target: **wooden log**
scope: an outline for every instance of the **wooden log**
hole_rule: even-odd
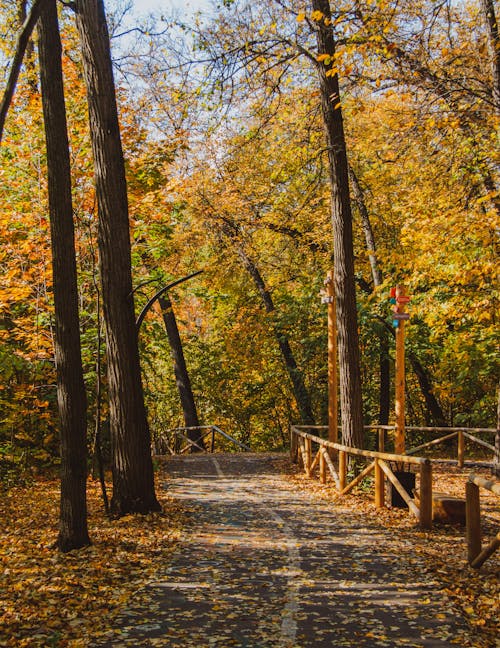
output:
[[[467,543],[468,561],[470,565],[480,555],[482,546],[480,515],[480,501],[479,486],[470,479],[466,484],[466,531]]]
[[[438,521],[443,523],[456,524],[460,524],[464,525],[466,522],[466,503],[465,499],[453,496],[446,493],[432,491],[432,517],[433,521]],[[418,494],[416,494],[416,500],[420,500]]]
[[[484,447],[485,447],[494,452],[495,451],[495,447],[493,445],[486,442],[466,432],[463,432],[463,436],[476,443]]]
[[[411,455],[416,453],[425,448],[434,446],[441,443],[446,440],[448,440],[457,436],[458,432],[452,432],[452,433],[425,443],[418,446],[409,450],[408,450],[406,454]]]
[[[472,474],[469,477],[468,481],[478,486],[486,489],[497,495],[500,495],[500,481],[493,477],[490,479],[488,479]]]
[[[318,450],[313,461],[312,462],[310,468],[311,475],[318,464],[320,460],[320,450]]]
[[[331,458],[326,449],[322,447],[321,450],[325,463],[329,470],[331,475],[334,480],[337,489],[340,490],[340,479],[336,469]]]
[[[325,459],[324,455],[325,451],[323,448],[320,448],[318,453],[319,455],[319,473],[320,481],[322,484],[326,484],[326,466]]]
[[[298,434],[301,438],[305,439],[309,438],[312,441],[326,448],[331,448],[338,451],[344,451],[351,455],[367,457],[368,458],[379,458],[388,461],[398,462],[406,464],[417,465],[428,462],[429,460],[425,458],[389,453],[365,450],[336,443],[332,443],[320,437],[299,430]]]
[[[393,485],[399,493],[407,505],[409,509],[415,516],[418,520],[420,517],[420,513],[419,509],[411,497],[404,488],[396,477],[388,464],[384,460],[379,460],[379,466],[387,476],[389,480]]]
[[[342,450],[339,453],[339,488],[341,492],[345,489],[346,485],[347,477],[347,469],[346,452]]]
[[[310,477],[311,475],[311,461],[312,447],[312,443],[311,439],[307,438],[305,440],[305,471],[307,476]]]
[[[299,438],[298,448],[299,452],[299,468],[300,466],[300,462],[302,462],[302,467],[305,471],[306,460],[305,455],[305,446],[304,442],[302,438]]]
[[[500,547],[500,531],[491,542],[488,546],[483,549],[470,564],[472,568],[477,568],[481,567],[484,562]]]
[[[385,506],[385,494],[384,473],[379,464],[379,460],[375,458],[374,465],[375,487],[375,505],[377,508],[381,508]]]
[[[379,429],[378,432],[378,451],[380,452],[384,452],[385,450],[385,429]]]
[[[351,491],[354,488],[373,470],[375,465],[375,461],[367,466],[347,485],[341,490],[340,495],[344,495]]]
[[[463,468],[464,464],[464,453],[465,449],[464,434],[462,430],[457,433],[458,442],[457,451],[457,459],[458,467]]]
[[[430,529],[432,526],[432,466],[430,462],[421,464],[420,469],[420,510],[419,519],[421,528],[426,529]]]

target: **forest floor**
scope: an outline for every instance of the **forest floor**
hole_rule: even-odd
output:
[[[90,482],[90,531],[94,545],[82,551],[61,555],[52,548],[57,532],[57,482],[46,480],[2,494],[0,501],[1,559],[3,572],[0,578],[0,646],[82,646],[251,647],[320,648],[324,646],[376,646],[497,648],[498,644],[500,604],[498,553],[478,571],[467,567],[464,528],[441,525],[423,533],[406,511],[400,509],[376,510],[368,493],[361,490],[336,502],[332,485],[324,486],[299,474],[284,455],[235,455],[174,457],[163,461],[158,470],[158,493],[164,509],[164,515],[131,516],[110,522],[101,514],[97,484]],[[438,489],[462,495],[466,473],[448,466],[438,468]],[[499,522],[494,519],[496,502],[486,499],[486,533],[492,533]]]

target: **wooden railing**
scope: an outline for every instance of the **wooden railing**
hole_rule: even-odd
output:
[[[180,454],[184,454],[194,449],[200,452],[207,452],[214,453],[217,448],[216,438],[219,436],[234,445],[240,450],[245,451],[251,451],[251,448],[223,431],[217,425],[206,425],[208,426],[186,427],[182,427],[170,429],[159,435],[154,442],[154,454],[159,455],[164,454],[168,451],[171,455]],[[198,442],[191,439],[186,433],[190,431],[199,431]]]
[[[322,483],[326,483],[326,471],[329,471],[340,495],[345,495],[362,481],[369,473],[374,472],[374,496],[376,508],[385,507],[385,477],[389,480],[405,502],[411,512],[419,521],[421,527],[427,529],[432,527],[432,466],[429,459],[411,456],[359,449],[328,441],[305,431],[307,429],[326,429],[321,426],[291,426],[291,459],[296,462],[300,454],[306,475],[310,477],[317,466],[319,467],[319,476]],[[391,467],[391,463],[401,466],[418,466],[420,474],[420,489],[418,505],[398,479]],[[366,459],[370,463],[355,477],[348,484],[348,460],[349,456]],[[334,455],[337,459],[337,467],[332,459]],[[313,444],[318,447],[313,454]]]
[[[488,449],[494,454],[495,452],[495,446],[474,435],[481,434],[487,434],[494,435],[497,429],[491,428],[444,427],[425,427],[407,426],[405,429],[407,433],[440,433],[444,435],[430,441],[411,448],[404,453],[411,456],[425,449],[433,447],[457,437],[457,460],[458,466],[462,468],[465,462],[465,441],[467,440]],[[378,430],[383,435],[385,431],[391,431],[395,430],[395,426],[383,425],[375,425],[371,426],[366,426],[365,430]]]
[[[481,519],[480,504],[480,488],[485,489],[497,495],[500,495],[500,482],[495,479],[488,480],[484,478],[471,474],[466,484],[466,528],[468,552],[468,561],[472,568],[479,568],[500,546],[500,532],[498,532],[489,545],[482,549]]]

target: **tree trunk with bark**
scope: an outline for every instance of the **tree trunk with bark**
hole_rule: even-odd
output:
[[[110,418],[113,458],[113,493],[110,510],[116,515],[124,515],[131,512],[147,513],[161,509],[155,494],[149,432],[141,380],[137,333],[135,322],[131,274],[131,257],[127,189],[117,109],[108,29],[102,0],[77,0],[75,4],[78,29],[82,48],[84,73],[87,89],[99,219],[98,237],[103,307],[106,332],[108,379],[110,403]]]
[[[196,427],[200,425],[190,379],[186,364],[181,340],[175,315],[170,298],[166,295],[161,295],[158,299],[162,314],[171,350],[174,367],[174,373],[183,411],[185,426],[189,428]],[[187,436],[193,441],[203,447],[203,443],[200,430],[187,430]],[[198,449],[193,446],[191,451],[195,452]]]
[[[334,58],[336,47],[329,0],[312,0],[312,10],[321,12],[323,17],[315,23],[316,35],[319,55],[325,55],[330,58],[317,63],[320,86],[323,119],[328,149],[331,195],[331,206],[334,246],[334,273],[338,334],[338,347],[340,394],[340,403],[343,441],[347,444],[362,447],[364,443],[359,345],[355,287],[352,221],[349,187],[347,154],[342,115],[338,74],[333,74]]]
[[[38,23],[40,72],[47,155],[49,208],[52,253],[54,305],[55,309],[55,357],[61,445],[61,490],[59,532],[57,544],[62,551],[70,551],[90,544],[87,527],[86,484],[87,475],[86,452],[86,394],[82,367],[79,325],[77,276],[71,186],[70,161],[61,59],[62,51],[57,14],[56,0],[50,0],[45,4]]]
[[[274,333],[277,341],[289,376],[292,383],[293,391],[301,419],[303,425],[315,425],[310,397],[301,372],[298,366],[286,334],[275,326]],[[263,301],[267,313],[271,313],[275,311],[275,306],[271,295],[265,284],[264,280],[259,270],[254,262],[241,247],[237,247],[237,252],[245,268],[250,275]]]

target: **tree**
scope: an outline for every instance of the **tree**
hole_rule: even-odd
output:
[[[103,0],[78,0],[75,5],[83,58],[84,74],[87,88],[99,218],[98,237],[104,320],[106,329],[107,358],[113,461],[113,493],[110,510],[118,516],[131,512],[145,513],[161,509],[155,494],[150,446],[151,442],[142,388],[132,289],[127,187],[116,100],[108,31]]]
[[[334,246],[334,276],[336,300],[339,369],[340,399],[343,443],[363,447],[363,427],[359,348],[354,269],[352,218],[349,187],[347,154],[342,112],[339,79],[335,66],[336,43],[329,0],[312,0],[312,6],[315,16],[313,23],[316,34],[318,49],[317,69],[319,77],[322,110],[328,153],[331,195],[331,211]]]
[[[45,4],[40,16],[38,26],[38,40],[43,107],[46,138],[49,205],[52,252],[54,306],[55,310],[55,359],[57,375],[61,449],[61,484],[60,523],[58,546],[64,552],[90,544],[87,527],[86,488],[86,396],[80,346],[77,279],[71,186],[71,177],[61,59],[61,46],[57,15],[56,0],[51,0]]]
[[[160,306],[165,327],[169,341],[174,367],[175,376],[184,415],[184,422],[186,427],[191,428],[198,428],[200,425],[197,410],[191,385],[191,382],[187,368],[177,322],[170,298],[167,294],[159,296],[158,301]],[[187,434],[190,439],[199,445],[203,445],[203,441],[199,430],[187,430]],[[196,446],[192,446],[192,452],[197,450]]]

